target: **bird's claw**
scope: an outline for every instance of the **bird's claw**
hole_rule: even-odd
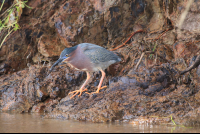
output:
[[[90,95],[95,93],[99,93],[100,90],[108,87],[106,86],[101,87],[99,90],[98,88],[96,92],[90,92],[92,93],[84,92]]]
[[[67,94],[69,95],[75,93],[72,97],[69,98],[71,99],[77,95],[79,92],[80,94],[78,96],[79,98],[82,94],[82,92],[87,91],[87,88],[83,90],[82,89],[76,90],[69,93]]]

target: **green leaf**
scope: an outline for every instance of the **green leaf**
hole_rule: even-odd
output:
[[[18,6],[16,6],[17,11],[19,14],[20,11]]]
[[[2,1],[4,2],[0,1],[3,3],[1,3],[0,12],[4,4],[5,0]]]
[[[21,7],[24,8],[25,6],[24,2],[23,4],[22,2]]]
[[[31,9],[33,8],[25,4],[25,6]]]
[[[17,31],[19,28],[19,26],[16,22],[14,29],[14,31]]]
[[[8,24],[9,20],[9,16],[8,15],[5,21],[5,24]]]

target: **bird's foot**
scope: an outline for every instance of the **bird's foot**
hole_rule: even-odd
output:
[[[92,93],[84,92],[90,95],[96,93],[100,93],[98,92],[102,89],[107,88],[107,86],[104,86],[102,87],[96,90],[98,91],[94,92],[90,92]]]
[[[77,95],[79,92],[80,94],[78,96],[79,98],[82,94],[82,92],[87,91],[87,88],[83,90],[82,89],[76,90],[69,93],[67,94],[69,95],[75,93],[72,97],[69,98],[71,99]]]

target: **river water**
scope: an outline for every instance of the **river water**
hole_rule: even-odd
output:
[[[43,119],[40,114],[18,114],[0,113],[0,133],[31,133],[84,133],[171,133],[169,132],[176,133],[186,132],[195,133],[200,132],[200,128],[190,128],[174,126],[164,125],[136,125],[125,123],[108,123],[110,124],[104,123],[95,123],[79,121],[68,120],[52,119]]]

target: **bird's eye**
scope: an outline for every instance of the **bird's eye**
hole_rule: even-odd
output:
[[[66,54],[66,57],[68,57],[68,54]]]

